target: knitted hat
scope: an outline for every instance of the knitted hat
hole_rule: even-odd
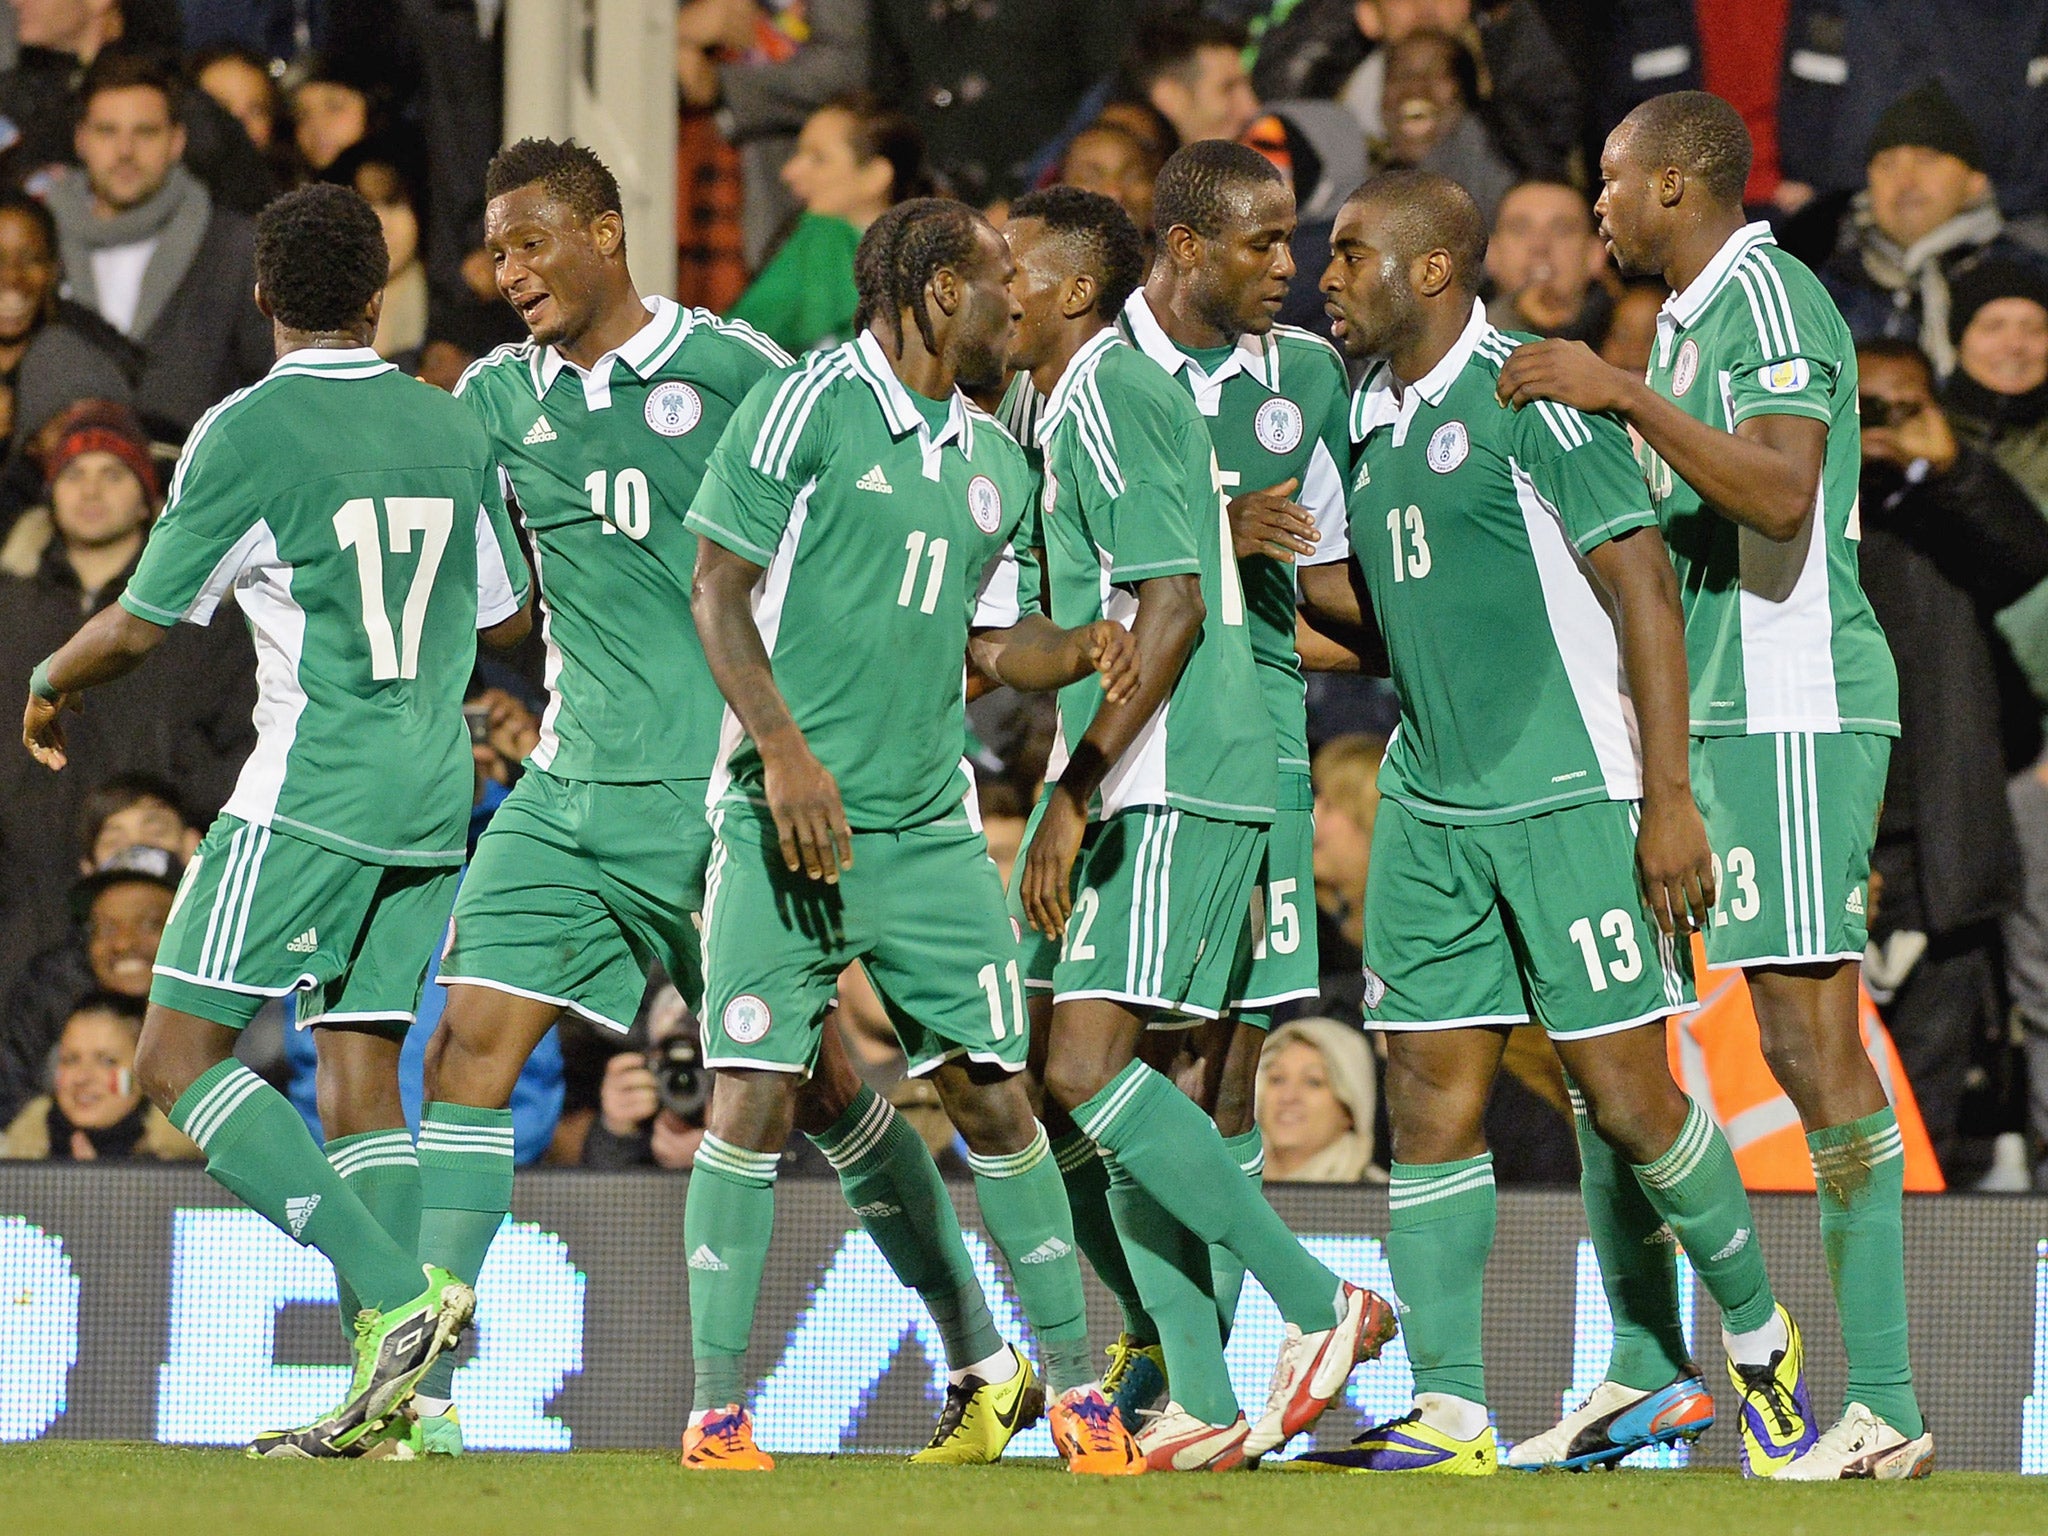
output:
[[[1868,147],[1866,162],[1887,149],[1902,146],[1923,147],[1953,156],[1977,172],[1986,169],[1979,138],[1969,119],[1938,81],[1929,79],[1894,101],[1879,120]]]
[[[59,415],[39,434],[47,445],[43,457],[46,484],[53,484],[65,468],[78,457],[90,452],[106,452],[117,458],[134,473],[152,507],[161,499],[160,478],[151,455],[149,439],[131,410],[110,401],[91,400],[80,402]]]
[[[1951,340],[1958,345],[1971,320],[1985,305],[2004,298],[2028,299],[2048,312],[2048,272],[2029,262],[1997,258],[1976,264],[1951,281],[1949,325]]]

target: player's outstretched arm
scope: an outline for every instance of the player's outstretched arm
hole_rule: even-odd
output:
[[[1548,340],[1518,346],[1501,370],[1496,391],[1501,401],[1518,409],[1538,400],[1553,400],[1584,412],[1618,414],[1708,504],[1732,520],[1780,543],[1799,536],[1814,508],[1826,453],[1828,423],[1809,416],[1758,414],[1740,422],[1731,435],[1696,419],[1630,374],[1603,361],[1583,343]]]
[[[112,681],[135,669],[168,633],[168,628],[134,616],[119,604],[111,604],[90,620],[37,669],[24,712],[23,741],[36,760],[55,772],[67,764],[61,713],[66,707],[77,707],[80,692]]]
[[[1637,527],[1592,549],[1586,558],[1618,607],[1623,668],[1637,717],[1643,764],[1643,801],[1637,843],[1638,871],[1657,923],[1665,933],[1687,932],[1704,925],[1715,898],[1711,851],[1689,779],[1689,687],[1679,590],[1668,552],[1654,527]]]
[[[1128,698],[1140,679],[1137,643],[1131,634],[1113,621],[1102,620],[1063,630],[1041,613],[1028,613],[1010,627],[977,631],[970,639],[970,657],[976,670],[1021,692],[1052,692],[1093,674],[1099,675],[1107,701],[1115,704]]]
[[[1071,871],[1086,826],[1087,808],[1103,778],[1174,690],[1207,614],[1197,574],[1151,578],[1136,585],[1138,605],[1130,633],[1137,651],[1138,682],[1121,701],[1105,698],[1059,779],[1048,792],[1046,811],[1026,857],[1021,895],[1027,917],[1040,933],[1060,938],[1071,911]]]
[[[810,750],[778,688],[752,612],[751,595],[765,568],[701,535],[692,586],[692,609],[697,629],[714,681],[761,753],[765,791],[787,869],[833,885],[853,861],[851,838],[836,780]]]
[[[1354,559],[1299,568],[1298,577],[1298,612],[1308,632],[1305,637],[1297,628],[1297,649],[1305,669],[1316,671],[1357,671],[1376,676],[1387,676],[1390,670],[1384,638],[1380,631],[1362,573]]]

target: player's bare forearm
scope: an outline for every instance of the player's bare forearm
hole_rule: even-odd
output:
[[[1099,621],[1065,630],[1042,614],[1026,614],[1015,626],[978,632],[970,639],[970,655],[977,670],[1021,692],[1047,692],[1059,689],[1093,674],[1100,675],[1106,696],[1114,702],[1127,696],[1138,680],[1137,644],[1129,632],[1111,621]]]
[[[1593,549],[1587,560],[1618,608],[1622,666],[1637,719],[1643,774],[1642,818],[1638,836],[1638,861],[1647,894],[1663,931],[1685,930],[1705,920],[1714,898],[1710,848],[1691,790],[1689,770],[1690,700],[1680,595],[1668,553],[1655,530],[1644,526]]]
[[[709,539],[701,538],[692,586],[692,613],[713,680],[761,754],[765,791],[787,869],[832,883],[852,862],[851,836],[835,780],[810,750],[777,685],[752,610],[751,595],[764,569]]]
[[[1298,607],[1302,624],[1297,626],[1297,649],[1305,669],[1320,671],[1358,671],[1384,677],[1389,670],[1384,639],[1377,624],[1363,576],[1354,560],[1340,561],[1298,569]]]
[[[484,645],[494,650],[505,650],[516,646],[526,639],[532,630],[533,598],[531,592],[517,611],[500,622],[479,631],[479,638]]]
[[[1519,346],[1501,369],[1497,389],[1500,400],[1519,409],[1542,398],[1587,412],[1615,414],[1626,420],[1671,469],[1722,515],[1773,540],[1784,543],[1797,537],[1814,506],[1826,453],[1827,423],[1801,416],[1767,415],[1750,417],[1729,434],[1692,417],[1640,379],[1603,361],[1581,342],[1544,341]]]
[[[30,693],[24,709],[23,743],[37,760],[54,771],[63,768],[67,761],[61,715],[66,707],[75,707],[78,693],[128,675],[161,643],[169,629],[135,616],[116,602],[95,615],[46,661],[44,675],[59,697],[49,701]]]
[[[1076,748],[1056,788],[1084,808],[1106,774],[1170,696],[1193,648],[1206,614],[1198,576],[1191,574],[1150,579],[1137,585],[1138,608],[1130,632],[1136,648],[1139,680],[1120,701],[1105,698]]]

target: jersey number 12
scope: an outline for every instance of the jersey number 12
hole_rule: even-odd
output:
[[[403,607],[397,637],[385,606],[383,564],[387,541],[380,537],[376,500],[365,497],[349,500],[334,514],[333,523],[342,549],[355,555],[364,629],[370,652],[372,680],[416,679],[421,637],[436,575],[452,532],[455,504],[450,498],[388,497],[383,499],[390,554],[413,554],[415,534],[422,536],[414,573]]]

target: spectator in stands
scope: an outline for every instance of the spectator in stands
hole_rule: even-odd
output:
[[[1363,734],[1333,737],[1315,754],[1311,770],[1315,796],[1314,875],[1322,985],[1321,1010],[1348,1022],[1361,1019],[1363,906],[1373,832],[1379,800],[1377,779],[1385,742]]]
[[[278,143],[277,129],[284,111],[282,96],[264,60],[252,50],[233,44],[218,44],[195,53],[188,66],[189,81],[236,119],[254,148],[268,155]]]
[[[1478,65],[1467,46],[1448,34],[1424,28],[1385,48],[1385,82],[1376,157],[1381,167],[1421,168],[1449,176],[1471,194],[1489,225],[1516,176],[1475,109],[1478,102]]]
[[[1297,224],[1291,246],[1296,272],[1276,321],[1307,328],[1327,337],[1330,323],[1318,282],[1329,261],[1330,237],[1338,211],[1368,174],[1367,145],[1346,109],[1330,101],[1298,100],[1271,103],[1240,139],[1272,161],[1287,177],[1295,197]]]
[[[0,1139],[0,1158],[64,1161],[142,1158],[172,1161],[199,1159],[204,1154],[145,1099],[134,1081],[134,1061],[143,1015],[142,1001],[119,993],[89,993],[65,1022],[52,1061],[49,1092],[28,1101]]]
[[[1247,38],[1241,27],[1195,15],[1171,15],[1140,27],[1123,65],[1123,87],[1136,99],[1147,103],[1171,125],[1181,145],[1205,139],[1237,139],[1250,125],[1260,110],[1242,59]]]
[[[1966,116],[1938,83],[1928,82],[1897,99],[1881,118],[1869,144],[1866,188],[1851,201],[1832,254],[1819,273],[1858,340],[1883,337],[1915,341],[1945,381],[1955,364],[1955,344],[1950,332],[1951,286],[1974,266],[1996,256],[2024,259],[2028,254],[2010,238],[1984,167],[1978,136]]]
[[[1935,398],[1931,368],[1910,342],[1877,340],[1860,345],[1857,356],[1863,451],[1861,571],[1873,607],[1899,661],[1901,737],[1893,747],[1872,867],[1882,891],[1871,924],[1869,980],[1913,1085],[1935,1150],[1951,1182],[1969,1182],[1975,1170],[1958,1166],[1961,1101],[1973,1062],[1987,1060],[2005,1034],[2000,925],[2023,893],[2020,854],[2007,799],[2008,775],[2033,762],[2041,746],[2039,710],[2014,665],[1992,616],[2048,578],[2048,526],[2021,487],[1986,456],[1959,444]]]
[[[1495,294],[1488,308],[1488,321],[1500,329],[1586,342],[1598,349],[1613,317],[1614,300],[1602,278],[1608,262],[1586,198],[1574,188],[1557,182],[1527,181],[1514,186],[1502,201],[1484,261]]]
[[[1499,130],[1500,146],[1522,178],[1568,179],[1577,160],[1583,115],[1578,77],[1536,5],[1527,0],[1474,5],[1471,0],[1304,0],[1262,36],[1252,78],[1260,99],[1333,98],[1342,101],[1368,135],[1379,133],[1388,48],[1422,29],[1436,29],[1465,40],[1480,58],[1488,103]]]
[[[157,775],[131,771],[108,777],[87,793],[81,806],[79,826],[79,875],[89,875],[131,847],[161,849],[186,863],[197,849],[201,834],[183,810],[175,787]]]
[[[1256,1118],[1265,1146],[1265,1180],[1269,1183],[1355,1183],[1368,1179],[1373,1157],[1377,1075],[1372,1051],[1362,1031],[1332,1018],[1313,1017],[1294,1020],[1275,1029],[1264,1044],[1258,1070]]]
[[[1123,208],[1149,243],[1152,236],[1153,190],[1163,159],[1150,144],[1127,127],[1111,120],[1099,119],[1074,136],[1058,168],[1058,182],[1109,197]]]
[[[741,213],[743,258],[751,271],[765,265],[773,242],[803,207],[780,178],[783,167],[797,149],[797,134],[808,117],[827,102],[862,90],[869,65],[869,21],[866,0],[809,0],[802,6],[764,6],[757,0],[687,0],[678,10],[679,76],[687,103],[715,108],[714,122],[719,135],[738,152],[744,191]]]
[[[148,996],[157,949],[183,867],[175,854],[138,844],[116,854],[93,873],[74,883],[69,904],[72,932],[30,961],[9,991],[0,1018],[0,1120],[9,1117],[40,1087],[46,1056],[81,999],[96,989],[140,1000]]]
[[[4,422],[5,468],[0,471],[0,527],[41,494],[44,473],[32,449],[39,432],[61,411],[86,398],[130,404],[144,354],[93,311],[60,296],[56,230],[48,209],[21,192],[0,191],[0,422]]]
[[[1646,373],[1657,337],[1657,318],[1668,296],[1665,286],[1660,280],[1638,281],[1625,284],[1611,312],[1606,334],[1599,347],[1602,358],[1612,365],[1639,376]]]
[[[1978,264],[1957,279],[1951,291],[1950,326],[1958,361],[1943,390],[1943,410],[1963,442],[1986,453],[2022,486],[2037,507],[2048,515],[2048,276],[2032,264],[1993,258]],[[2039,587],[1999,615],[1999,625],[2036,697],[2048,703],[2048,586]]]
[[[5,856],[9,880],[0,889],[0,996],[28,957],[62,935],[62,897],[75,875],[76,851],[50,829],[74,826],[87,789],[119,771],[146,771],[167,778],[192,814],[210,817],[225,800],[253,741],[254,660],[245,626],[230,612],[207,627],[179,625],[164,639],[176,658],[147,681],[129,678],[109,686],[67,724],[70,772],[51,775],[21,753],[0,754],[0,850]],[[86,401],[51,424],[52,511],[25,513],[0,551],[0,675],[23,675],[122,590],[142,544],[156,478],[145,441],[133,418],[120,408]]]
[[[710,1082],[696,1048],[696,1024],[674,987],[667,987],[655,999],[646,1016],[647,1050],[618,1052],[607,1061],[600,1086],[598,1115],[583,1143],[582,1166],[611,1169],[653,1166],[678,1171],[691,1169],[703,1137]]]
[[[865,95],[834,100],[811,114],[781,177],[805,209],[784,243],[728,314],[765,332],[792,354],[850,339],[857,299],[853,271],[854,253],[868,226],[894,203],[929,191],[921,133],[910,117]]]
[[[290,96],[289,106],[295,146],[304,165],[316,174],[325,171],[346,151],[370,136],[373,125],[373,86],[354,69],[317,59],[311,61]]]
[[[10,0],[20,51],[13,67],[0,77],[0,112],[14,128],[15,139],[6,149],[7,180],[18,183],[71,159],[70,139],[79,72],[124,35],[124,15],[119,0]]]
[[[367,158],[353,171],[352,185],[376,211],[389,254],[390,274],[374,344],[377,354],[409,370],[415,366],[426,338],[429,296],[420,243],[422,223],[412,182],[398,166],[380,158]]]
[[[75,142],[86,176],[61,179],[50,193],[64,271],[75,296],[143,348],[145,362],[135,394],[139,412],[179,437],[223,395],[262,376],[272,361],[270,326],[253,304],[253,226],[245,216],[217,207],[204,186],[180,163],[187,139],[177,117],[179,87],[164,70],[136,55],[111,54],[95,63],[82,87],[83,111]]]
[[[1131,26],[1138,0],[871,0],[869,87],[879,99],[907,110],[923,131],[936,179],[964,200],[982,204],[1021,192],[1034,161],[1070,124],[1094,115],[1076,116],[1110,76]]]

